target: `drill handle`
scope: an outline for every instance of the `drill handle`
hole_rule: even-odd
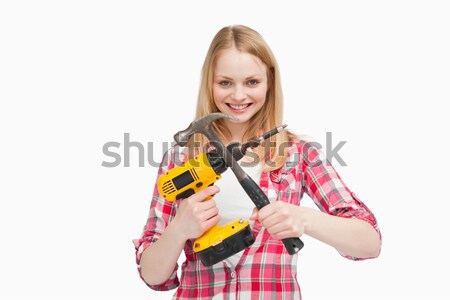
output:
[[[259,186],[254,181],[250,176],[246,176],[240,183],[246,192],[254,203],[257,208],[260,209],[271,203],[268,198]],[[288,253],[292,255],[296,253],[301,250],[304,245],[302,241],[298,238],[286,238],[282,240],[282,241]]]

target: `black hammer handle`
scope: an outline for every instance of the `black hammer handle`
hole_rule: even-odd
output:
[[[257,208],[260,209],[265,206],[271,203],[265,194],[261,189],[254,181],[251,177],[247,176],[241,180],[240,183]],[[282,241],[286,249],[291,256],[299,251],[300,251],[304,244],[299,238],[286,238],[282,240]]]

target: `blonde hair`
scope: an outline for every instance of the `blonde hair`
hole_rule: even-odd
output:
[[[241,52],[251,54],[258,58],[266,65],[267,69],[268,88],[265,102],[261,109],[249,120],[249,125],[243,137],[244,142],[250,138],[258,136],[265,132],[282,125],[283,101],[279,71],[277,62],[272,52],[260,34],[251,28],[241,25],[235,25],[222,28],[214,37],[211,43],[202,68],[202,75],[198,98],[196,114],[196,119],[215,112],[220,112],[214,102],[212,91],[213,89],[214,68],[220,54],[225,50],[234,48]],[[268,139],[256,150],[261,161],[266,162],[263,166],[263,170],[268,171],[280,168],[286,161],[286,147],[279,147],[283,144],[287,143],[294,135],[286,131],[284,131]],[[203,147],[207,144],[207,139],[203,136],[197,133],[189,142],[189,156],[192,157],[200,152]],[[231,133],[225,125],[223,120],[219,120],[214,123],[214,128],[220,138],[231,139]],[[276,150],[281,149],[282,153]]]

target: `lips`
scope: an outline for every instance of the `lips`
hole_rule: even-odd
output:
[[[250,103],[238,105],[234,105],[234,104],[227,103],[227,107],[228,106],[234,110],[242,110],[250,106],[252,104]]]

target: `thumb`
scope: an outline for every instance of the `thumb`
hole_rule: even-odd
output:
[[[255,207],[253,210],[253,211],[250,217],[250,220],[257,220],[258,218],[258,209]]]

